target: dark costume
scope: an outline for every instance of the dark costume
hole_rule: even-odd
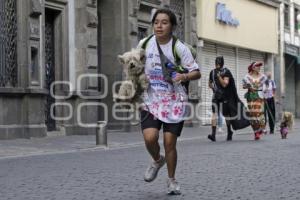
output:
[[[238,96],[236,87],[234,79],[229,69],[223,67],[219,69],[213,69],[210,73],[210,77],[209,79],[212,84],[213,82],[214,88],[213,87],[214,94],[212,100],[212,112],[215,113],[221,111],[226,120],[228,136],[232,135],[232,131],[229,129],[231,125],[234,130],[238,130],[246,127],[250,125],[250,122],[246,118],[246,109],[244,105],[241,101]],[[224,88],[220,83],[217,76],[219,74],[223,78],[228,76],[229,80],[228,86]]]
[[[282,139],[286,139],[287,137],[288,131],[288,129],[289,131],[288,126],[286,121],[282,121],[284,122],[281,122],[280,127],[280,131]]]

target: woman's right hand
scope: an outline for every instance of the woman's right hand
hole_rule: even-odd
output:
[[[247,89],[251,92],[254,92],[256,90],[254,89],[251,87],[250,87]]]
[[[243,87],[243,89],[250,89],[251,87],[251,85],[249,84],[244,84]]]

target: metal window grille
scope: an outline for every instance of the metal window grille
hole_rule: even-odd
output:
[[[46,10],[45,31],[45,73],[46,77],[45,79],[46,83],[45,85],[47,90],[51,90],[50,89],[51,84],[55,81],[55,50],[54,39],[55,41],[54,34],[55,28],[54,23],[55,15],[52,11]],[[52,131],[56,130],[56,123],[54,119],[51,116],[50,112],[51,106],[55,101],[54,97],[50,95],[48,95],[45,102],[45,122],[47,127],[47,131]],[[55,112],[54,110],[54,114],[55,116]]]
[[[178,24],[176,29],[174,33],[174,35],[178,37],[180,40],[184,40],[184,27],[185,29],[184,22],[185,24],[184,15],[184,0],[170,0],[170,8],[175,14],[177,18],[177,24]]]
[[[16,0],[1,0],[0,3],[0,87],[8,87],[17,85],[17,19]]]

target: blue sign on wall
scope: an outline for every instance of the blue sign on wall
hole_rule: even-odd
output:
[[[229,25],[234,26],[236,27],[240,25],[240,23],[238,19],[232,17],[232,12],[230,10],[226,9],[226,5],[224,3],[220,3],[218,2],[216,6],[216,19],[221,22]]]

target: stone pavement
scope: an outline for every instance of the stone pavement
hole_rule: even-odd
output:
[[[110,149],[123,148],[131,146],[138,146],[143,145],[143,139],[140,131],[133,132],[108,132],[108,147],[100,146],[95,146],[95,136],[91,135],[84,135],[62,136],[55,136],[40,138],[23,139],[5,140],[0,140],[0,158],[18,157],[27,156],[49,154],[56,154],[81,151],[91,151],[99,149],[110,150]],[[207,134],[211,132],[210,126],[199,126],[197,127],[184,127],[182,134],[183,135],[179,138],[179,142],[182,141],[198,139],[206,139]],[[236,131],[234,135],[243,134],[252,134],[251,128],[247,128],[239,131]],[[226,135],[226,128],[227,127],[223,126],[224,133],[218,133],[217,140],[226,140],[222,137]],[[296,119],[295,122],[294,131],[300,129],[300,119]],[[248,137],[252,138],[252,135]]]
[[[0,199],[7,200],[125,200],[181,199],[186,200],[269,200],[300,200],[300,193],[299,189],[300,181],[300,136],[298,128],[290,133],[287,140],[281,140],[279,133],[264,136],[261,141],[253,141],[253,135],[247,134],[235,135],[233,142],[225,142],[225,135],[219,135],[217,142],[213,143],[207,140],[205,131],[209,131],[209,127],[202,127],[198,128],[185,128],[184,135],[178,143],[178,163],[176,177],[181,185],[182,195],[178,196],[166,196],[166,185],[167,171],[165,166],[160,170],[159,175],[154,182],[146,183],[143,179],[144,172],[149,163],[150,159],[141,140],[140,133],[110,133],[110,144],[108,149],[99,148],[95,149],[93,137],[80,136],[47,138],[27,140],[26,146],[24,140],[1,141],[1,151],[14,143],[15,149],[19,143],[19,150],[28,150],[22,155],[16,153],[20,151],[13,151],[9,154],[3,154],[0,160]],[[30,142],[35,143],[32,148]],[[9,157],[6,155],[18,155]]]
[[[94,135],[84,135],[62,136],[55,136],[40,138],[23,139],[5,140],[0,140],[0,158],[17,157],[37,155],[50,154],[55,154],[72,152],[81,151],[90,151],[98,149],[108,150],[117,148],[121,148],[130,146],[143,145],[143,138],[141,132],[137,131],[133,132],[112,132],[108,131],[108,146],[96,146],[96,139]],[[208,132],[210,132],[210,126],[200,126],[202,127],[185,128],[179,140],[187,140],[189,139],[205,137]]]

